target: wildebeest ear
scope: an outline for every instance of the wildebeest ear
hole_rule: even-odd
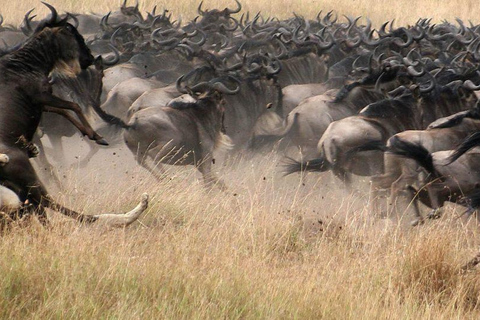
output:
[[[413,97],[416,99],[418,99],[419,98],[421,93],[420,90],[420,86],[418,85],[411,85],[410,88],[409,88],[412,93]]]
[[[192,90],[189,86],[185,86],[185,89],[188,94],[192,97],[196,98],[197,96],[193,90],[192,92]]]
[[[103,59],[101,55],[99,55],[95,58],[94,63],[94,65],[96,70],[103,71],[104,67],[103,66]]]

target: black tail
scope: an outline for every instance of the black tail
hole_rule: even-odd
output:
[[[102,109],[99,104],[95,103],[92,103],[92,106],[95,112],[99,115],[102,120],[111,125],[113,125],[124,129],[128,129],[130,127],[121,119],[116,117],[116,116],[109,114]]]
[[[307,171],[316,172],[324,172],[331,169],[332,165],[324,158],[319,158],[302,162],[296,160],[292,158],[287,157],[287,159],[283,165],[283,172],[285,176],[297,172]]]
[[[416,161],[420,165],[428,171],[434,177],[439,177],[433,163],[433,159],[431,153],[425,148],[421,145],[402,140],[395,136],[390,139],[391,146],[388,151],[394,154],[412,159]]]
[[[457,147],[453,153],[448,159],[448,164],[449,164],[455,161],[465,153],[475,146],[480,145],[480,132],[476,132],[467,138]]]
[[[362,145],[358,146],[347,151],[345,155],[347,159],[353,156],[357,153],[359,152],[370,151],[380,151],[385,152],[388,150],[386,146],[384,141],[380,140],[375,140],[366,143]]]

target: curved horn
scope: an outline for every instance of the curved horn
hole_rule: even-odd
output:
[[[197,11],[200,16],[204,16],[205,12],[205,11],[202,10],[203,1],[201,1],[197,9]]]
[[[422,67],[421,71],[416,71],[416,70],[413,65],[411,65],[407,67],[407,70],[408,74],[414,77],[419,77],[424,75],[425,73],[425,71]]]
[[[186,75],[183,75],[177,79],[176,84],[176,88],[179,92],[183,94],[187,94],[189,92],[181,85],[185,76]]]
[[[51,12],[51,17],[48,23],[50,24],[54,24],[57,20],[58,16],[58,14],[55,8],[51,5],[47,3],[42,1],[42,3],[46,6],[48,7]]]
[[[127,8],[126,7],[127,0],[124,0],[121,7],[123,8]]]
[[[402,31],[406,34],[407,38],[408,39],[404,42],[402,42],[402,39],[397,37],[393,42],[397,45],[402,48],[405,48],[409,46],[413,43],[413,38],[411,34],[407,29],[402,27],[403,28],[396,29],[398,30],[400,29]]]
[[[238,28],[239,24],[238,20],[232,17],[228,17],[228,20],[232,20],[233,22],[233,26],[231,27],[228,26],[228,23],[227,25],[223,24],[221,24],[221,27],[226,31],[234,31]]]
[[[77,15],[72,14],[67,12],[67,18],[71,18],[74,21],[73,26],[77,29],[79,25],[79,21],[77,17],[75,16]]]
[[[119,62],[120,58],[120,54],[117,48],[114,46],[110,44],[108,46],[110,47],[115,55],[115,57],[111,60],[109,60],[103,59],[103,64],[107,66],[112,66]]]
[[[237,13],[241,11],[242,7],[241,3],[237,0],[235,0],[235,1],[237,5],[237,9],[233,10],[227,8],[229,14],[233,14]]]
[[[28,36],[33,33],[33,30],[31,26],[30,22],[36,15],[32,16],[34,17],[29,17],[29,16],[34,10],[35,9],[31,9],[25,14],[24,19],[24,27],[22,28],[22,32],[26,35]]]
[[[424,88],[422,88],[421,84],[419,87],[420,92],[423,93],[428,93],[432,91],[435,87],[436,86],[436,82],[434,76],[433,76],[428,72],[425,73],[432,79],[428,80],[430,81],[430,85],[428,87]]]
[[[233,77],[229,75],[226,77],[236,83],[236,88],[234,89],[230,89],[222,82],[216,79],[211,80],[210,83],[212,83],[212,89],[214,89],[224,94],[230,95],[234,95],[240,91],[240,81],[234,77]]]
[[[480,85],[478,85],[478,86],[474,84],[471,80],[467,80],[463,83],[463,87],[469,90],[473,91],[480,90]]]
[[[111,11],[106,14],[106,15],[101,18],[100,25],[103,31],[107,31],[109,28],[108,23],[108,19],[111,13]]]

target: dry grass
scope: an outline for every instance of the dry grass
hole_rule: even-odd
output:
[[[395,18],[398,24],[415,23],[419,17],[431,17],[438,21],[444,19],[453,20],[456,16],[466,21],[471,20],[479,24],[478,14],[480,7],[479,1],[470,0],[454,1],[430,0],[396,0],[387,2],[371,0],[345,0],[341,1],[331,0],[278,0],[268,1],[242,0],[244,11],[261,12],[266,16],[275,16],[281,18],[292,17],[292,11],[313,19],[321,9],[324,13],[334,9],[340,15],[347,15],[369,17],[376,25]],[[98,0],[51,0],[47,1],[62,11],[105,13],[109,11],[118,9],[122,1]],[[174,1],[142,0],[139,7],[143,10],[151,10],[155,4],[160,9],[166,8],[170,10],[175,17],[181,15],[185,20],[196,16],[196,10],[199,0],[188,0]],[[23,15],[35,6],[35,12],[41,17],[49,12],[37,1],[22,0],[10,2],[3,0],[4,4],[0,8],[0,12],[8,22],[18,23],[23,19]],[[235,7],[233,0],[204,0],[204,8],[223,8],[227,6]],[[128,0],[129,4],[136,3],[132,0]]]
[[[63,318],[182,319],[364,319],[475,318],[479,316],[480,279],[477,272],[461,275],[458,268],[475,253],[480,238],[473,226],[463,226],[449,211],[444,219],[415,230],[400,223],[370,218],[365,207],[366,196],[348,195],[333,186],[329,177],[308,176],[302,184],[298,176],[282,177],[278,172],[278,156],[260,156],[217,168],[232,186],[229,192],[205,191],[198,180],[199,175],[190,168],[169,168],[169,179],[157,184],[122,154],[118,161],[110,161],[112,151],[106,150],[89,169],[67,170],[64,191],[55,193],[56,198],[76,209],[89,213],[126,209],[132,206],[143,191],[152,195],[151,206],[141,222],[126,229],[109,231],[93,227],[80,227],[75,223],[52,213],[53,227],[45,230],[36,223],[15,227],[2,236],[0,245],[0,318]]]
[[[201,319],[479,319],[480,278],[477,271],[461,275],[458,268],[477,251],[480,240],[476,224],[464,225],[454,218],[454,207],[450,208],[443,219],[415,229],[408,227],[404,221],[377,220],[368,215],[366,195],[345,195],[328,176],[308,176],[304,183],[296,176],[284,178],[277,172],[278,156],[267,155],[245,160],[218,169],[231,188],[228,193],[204,190],[192,168],[169,168],[169,179],[157,184],[134,164],[131,155],[123,150],[106,149],[87,169],[61,170],[66,184],[60,191],[52,192],[55,198],[71,207],[90,214],[131,208],[143,191],[151,194],[151,206],[140,222],[124,230],[106,230],[92,226],[83,227],[52,213],[52,228],[42,228],[36,223],[15,226],[0,236],[0,318],[11,319],[35,318]],[[394,17],[403,22],[413,22],[420,16],[434,16],[439,19],[458,16],[465,20],[473,17],[477,3],[472,1],[456,2],[424,1],[415,5],[412,1],[398,0],[387,7],[375,8],[376,1],[334,2],[339,13],[367,15],[377,22]],[[244,1],[247,9],[286,17],[292,10],[312,17],[319,9],[332,9],[334,1],[280,1],[274,2]],[[106,12],[113,4],[104,0],[52,1],[61,10]],[[10,21],[19,21],[24,12],[32,7],[32,2],[22,1],[1,6],[2,13]],[[184,1],[165,5],[176,14],[191,16],[197,3]],[[86,150],[73,151],[69,148],[70,163]],[[223,2],[206,1],[207,6],[220,6]],[[77,141],[70,139],[69,146],[82,146]],[[46,12],[37,2],[38,15]],[[150,9],[152,0],[142,3]],[[362,190],[368,189],[365,184],[358,184]]]

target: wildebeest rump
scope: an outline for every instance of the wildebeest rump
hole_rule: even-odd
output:
[[[46,222],[45,208],[48,207],[83,222],[103,221],[113,225],[127,225],[134,221],[147,206],[147,196],[144,196],[140,205],[127,215],[86,216],[64,207],[53,200],[41,182],[29,161],[28,151],[20,141],[23,136],[27,141],[31,141],[40,121],[41,116],[47,105],[50,110],[55,109],[60,113],[65,113],[69,110],[75,111],[87,135],[91,139],[102,142],[102,138],[95,133],[91,128],[77,105],[54,96],[49,81],[49,75],[53,70],[66,75],[73,75],[86,68],[93,63],[94,59],[85,43],[83,38],[73,26],[65,20],[57,21],[57,14],[54,8],[48,5],[52,12],[52,16],[50,20],[42,22],[37,28],[33,36],[18,50],[0,58],[0,152],[8,155],[10,159],[8,164],[0,168],[0,179],[2,183],[16,193],[22,202],[28,201],[36,211],[42,221]]]

